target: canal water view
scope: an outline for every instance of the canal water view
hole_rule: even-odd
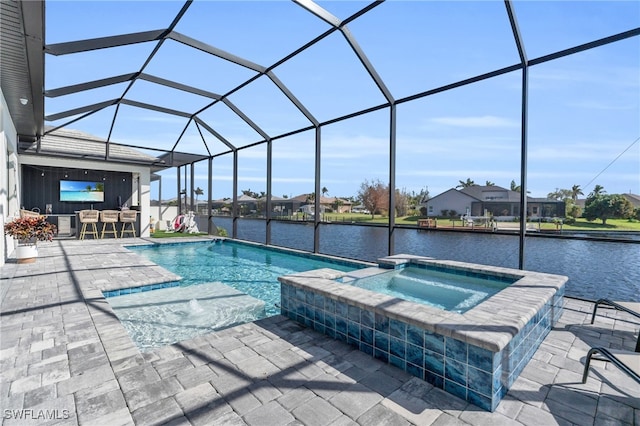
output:
[[[568,296],[590,299],[607,298],[630,301],[640,301],[640,240],[631,243],[540,237],[527,237],[525,243],[525,270],[565,275],[570,277],[565,289]],[[419,231],[415,229],[395,229],[395,254],[405,253],[444,259],[512,268],[518,268],[518,250],[519,240],[517,235],[485,234],[465,232]],[[321,223],[320,228],[320,253],[373,262],[380,258],[388,255],[388,232],[386,227]],[[273,221],[271,244],[313,252],[313,223],[305,224]],[[266,227],[264,220],[238,219],[238,239],[264,243]],[[224,227],[231,237],[232,218],[214,217],[215,226]]]

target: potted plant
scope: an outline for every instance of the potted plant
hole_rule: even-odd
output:
[[[56,226],[46,221],[46,216],[40,216],[38,217],[25,217],[17,218],[5,224],[4,228],[5,234],[11,236],[19,242],[16,248],[16,256],[19,263],[30,263],[34,262],[38,254],[37,249],[37,241],[52,241],[55,233]]]

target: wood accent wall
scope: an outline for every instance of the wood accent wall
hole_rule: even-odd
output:
[[[88,209],[92,203],[95,210],[117,209],[120,207],[119,202],[131,205],[130,200],[132,193],[132,173],[121,172],[78,169],[22,165],[22,197],[21,206],[29,210],[38,207],[41,213],[45,213],[46,204],[52,204],[52,214],[71,214],[79,210]],[[59,184],[60,180],[68,180],[104,182],[105,192],[104,202],[88,203],[59,202]]]

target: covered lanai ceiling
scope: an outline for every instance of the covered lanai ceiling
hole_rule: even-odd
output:
[[[383,108],[414,98],[505,73],[538,63],[640,34],[638,28],[584,41],[570,40],[574,44],[553,46],[533,59],[526,59],[519,35],[517,15],[512,2],[485,2],[484,7],[493,8],[505,31],[504,44],[486,48],[507,50],[502,63],[483,64],[481,60],[468,60],[441,80],[421,81],[411,93],[396,90],[392,80],[399,78],[420,79],[420,71],[412,68],[412,57],[392,72],[387,64],[382,74],[377,67],[383,58],[370,59],[352,27],[379,27],[379,35],[367,38],[366,43],[394,44],[390,34],[385,31],[384,20],[406,21],[407,33],[399,36],[416,45],[415,55],[429,55],[426,45],[439,46],[438,39],[425,38],[419,43],[411,39],[412,24],[415,32],[428,17],[399,16],[401,2],[314,2],[310,0],[295,0],[291,2],[219,2],[215,1],[159,2],[68,2],[64,8],[59,3],[2,1],[2,87],[17,128],[22,149],[37,153],[33,146],[42,137],[61,128],[79,129],[110,143],[138,149],[163,161],[161,167],[178,166],[300,132],[358,113]],[[316,75],[331,71],[335,77],[331,88],[318,86],[321,96],[332,97],[332,110],[321,109],[306,89],[316,86]],[[220,20],[237,22],[232,34],[219,31]],[[473,34],[460,42],[473,51]],[[308,74],[304,87],[291,75]],[[455,24],[444,37],[458,37]],[[206,26],[195,18],[208,17]],[[326,66],[327,58],[331,58],[330,70]]]

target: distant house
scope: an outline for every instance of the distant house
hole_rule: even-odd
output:
[[[485,213],[495,217],[518,217],[520,213],[520,193],[497,186],[482,186],[477,185],[459,189],[450,189],[426,201],[427,216],[457,215],[484,216]],[[545,198],[537,198],[527,197],[528,216],[532,218],[547,217],[565,217],[565,201],[550,200]]]
[[[633,205],[634,209],[639,208],[640,208],[640,195],[628,193],[624,193],[626,194],[620,194],[625,198]]]
[[[321,212],[323,213],[329,209],[334,212],[339,213],[347,213],[351,212],[352,206],[352,202],[336,197],[324,197],[320,196],[320,204]],[[313,214],[315,207],[315,201],[309,198],[308,194],[302,194],[295,197],[291,198],[293,211],[301,211],[309,214]]]

